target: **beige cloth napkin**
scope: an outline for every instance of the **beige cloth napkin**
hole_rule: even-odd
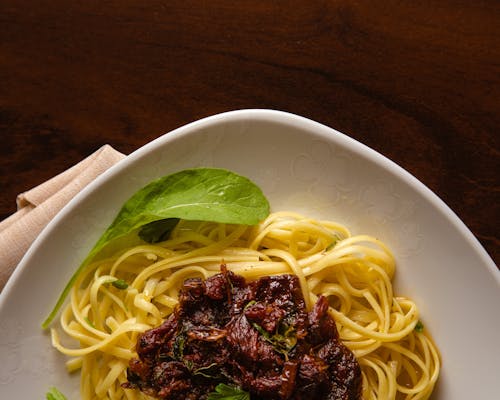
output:
[[[107,145],[105,145],[94,153],[69,169],[34,188],[17,196],[18,211],[0,223],[0,292],[15,268],[29,247],[41,231],[56,214],[81,190],[98,176],[126,156]]]

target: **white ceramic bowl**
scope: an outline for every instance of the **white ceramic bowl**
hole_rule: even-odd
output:
[[[73,399],[78,399],[78,377],[69,377],[65,371],[63,357],[51,348],[49,335],[39,328],[68,279],[128,197],[152,179],[189,167],[210,166],[227,168],[250,178],[260,186],[270,201],[273,210],[295,210],[314,217],[326,217],[347,225],[354,233],[371,233],[386,242],[397,258],[396,291],[415,299],[420,308],[425,326],[429,328],[442,354],[443,368],[434,399],[461,400],[498,398],[500,347],[497,336],[500,331],[500,274],[495,265],[471,233],[449,208],[422,184],[398,166],[369,148],[330,128],[292,114],[266,110],[243,110],[216,115],[187,125],[165,135],[138,150],[97,179],[69,203],[46,228],[27,253],[2,293],[0,302],[0,398],[41,399],[49,386],[55,385]]]

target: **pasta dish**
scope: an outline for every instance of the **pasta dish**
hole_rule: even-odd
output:
[[[122,249],[113,255],[90,263],[77,277],[71,288],[69,300],[62,311],[57,325],[51,329],[52,345],[68,356],[67,371],[81,373],[81,399],[148,399],[147,395],[137,390],[126,388],[129,361],[136,357],[136,343],[141,333],[158,326],[175,310],[179,300],[179,290],[187,278],[207,279],[220,272],[222,263],[230,271],[251,281],[267,276],[291,274],[297,277],[307,310],[312,310],[320,295],[328,299],[328,311],[335,322],[341,340],[353,353],[361,366],[362,384],[362,398],[367,400],[406,399],[428,399],[439,376],[440,360],[438,352],[420,319],[418,307],[412,300],[395,294],[392,283],[396,268],[394,257],[384,243],[368,235],[351,235],[346,227],[331,221],[317,220],[292,212],[274,212],[256,225],[248,225],[180,220],[165,240],[150,244],[145,242]]]

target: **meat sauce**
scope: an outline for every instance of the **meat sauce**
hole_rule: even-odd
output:
[[[123,387],[138,389],[151,396],[161,399],[207,399],[209,394],[221,383],[236,386],[249,393],[251,399],[305,399],[352,400],[361,398],[361,373],[359,365],[352,352],[340,342],[335,323],[328,313],[328,303],[325,297],[320,297],[311,311],[307,312],[298,279],[295,275],[268,276],[249,282],[222,266],[222,272],[205,280],[193,278],[185,281],[179,295],[179,305],[161,326],[147,331],[139,337],[136,347],[138,358],[131,360],[127,373],[128,382]]]

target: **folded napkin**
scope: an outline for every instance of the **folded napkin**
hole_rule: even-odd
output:
[[[126,156],[107,145],[105,145],[94,153],[69,169],[34,188],[17,196],[18,211],[0,223],[0,291],[2,290],[9,277],[29,247],[41,231],[58,212],[81,190],[98,176]]]

